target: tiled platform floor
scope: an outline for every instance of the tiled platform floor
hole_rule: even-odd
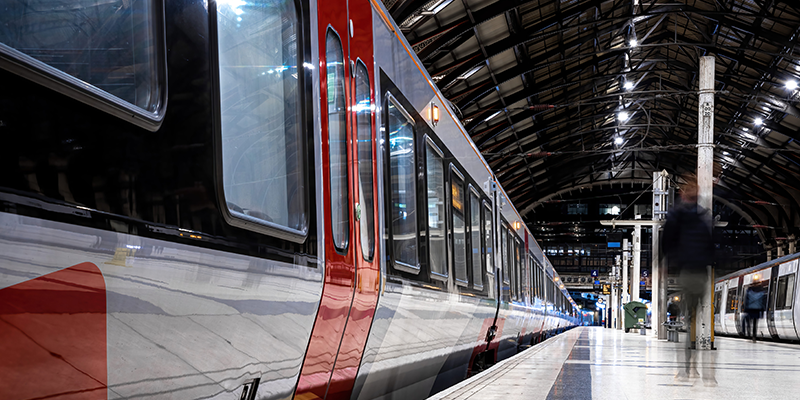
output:
[[[580,327],[550,339],[492,367],[488,370],[436,395],[430,399],[516,400],[521,399],[575,400],[606,399],[800,399],[800,345],[769,342],[752,343],[750,340],[716,337],[716,351],[691,351],[696,367],[689,376],[676,376],[685,369],[685,334],[681,334],[681,344],[657,340],[653,335],[642,335],[597,327]]]

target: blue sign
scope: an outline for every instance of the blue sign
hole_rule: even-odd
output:
[[[648,277],[649,275],[649,271],[647,270],[643,270],[642,272],[642,276],[644,277]]]
[[[592,270],[591,272],[591,276],[594,277],[598,277],[598,270]]]

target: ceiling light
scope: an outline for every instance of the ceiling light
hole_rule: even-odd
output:
[[[634,86],[633,82],[629,81],[626,81],[624,84],[624,88],[627,90],[631,90]]]
[[[618,145],[622,144],[623,142],[623,138],[621,137],[617,137],[614,139],[614,143]]]
[[[730,155],[730,153],[726,151],[723,151],[722,154],[726,156]]]
[[[793,80],[788,80],[786,83],[786,88],[790,90],[794,90],[797,89],[798,85],[797,81]]]
[[[639,44],[638,43],[637,39],[631,39],[629,42],[630,47],[635,47]]]
[[[746,132],[750,130],[748,129],[750,128],[745,127],[741,128],[741,129]]]
[[[756,117],[754,121],[754,125],[759,126],[763,124],[763,119],[760,117]]]
[[[494,113],[484,120],[483,122],[487,122],[494,118],[503,112],[501,110]]]
[[[435,3],[428,8],[430,9],[431,13],[436,14],[439,12],[451,3],[454,1],[452,0],[441,0],[437,3]]]
[[[464,80],[468,78],[480,70],[483,66],[483,64],[479,64],[471,69],[463,73],[463,74],[455,79]]]
[[[621,122],[627,121],[629,117],[629,115],[627,111],[620,111],[618,114],[618,120]]]

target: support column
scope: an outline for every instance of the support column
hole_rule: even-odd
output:
[[[697,163],[698,205],[710,212],[705,213],[707,225],[711,228],[713,223],[711,214],[713,202],[713,159],[714,99],[715,61],[713,56],[700,57],[699,91],[698,124],[698,158]],[[711,332],[713,328],[712,298],[713,294],[713,284],[711,266],[707,266],[709,287],[698,306],[696,330],[696,343],[698,349],[713,349],[713,338]]]
[[[621,295],[620,274],[622,259],[621,255],[617,255],[615,258],[615,263],[611,273],[612,291],[613,300],[612,298],[613,313],[615,324],[614,329],[622,329],[621,316],[620,317],[621,299]]]
[[[626,237],[623,241],[623,249],[622,270],[623,274],[622,297],[622,305],[630,301],[629,292],[628,266],[629,255],[628,246],[628,240]]]
[[[667,305],[667,266],[661,264],[660,243],[660,224],[652,224],[652,238],[651,265],[653,266],[652,277],[652,311],[653,321],[652,326],[655,334],[659,340],[667,340],[667,332],[663,325],[666,321]],[[667,207],[667,198],[668,174],[665,170],[660,172],[654,172],[653,197],[653,221],[659,221],[666,219]]]
[[[641,249],[641,225],[634,225],[633,243],[633,269],[631,279],[630,278],[632,284],[631,295],[632,301],[637,301],[641,302],[640,293],[641,271],[640,272]]]

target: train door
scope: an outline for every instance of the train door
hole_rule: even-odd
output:
[[[778,339],[779,337],[775,322],[775,316],[778,275],[780,264],[776,264],[771,269],[768,288],[767,307],[765,318],[769,334],[773,339]]]
[[[318,35],[320,67],[320,117],[322,136],[323,215],[325,234],[325,280],[321,302],[295,394],[295,398],[349,398],[377,301],[378,279],[375,220],[377,215],[374,200],[375,187],[373,90],[371,6],[367,0],[327,0],[318,2]]]
[[[797,270],[798,260],[796,259],[780,265],[777,275],[777,284],[775,294],[773,318],[773,322],[778,336],[782,339],[794,340],[798,339],[794,324],[792,305],[795,289],[795,277]]]
[[[349,63],[351,67],[351,98],[349,103],[351,126],[351,148],[352,160],[350,167],[353,189],[351,193],[354,200],[353,210],[354,242],[355,289],[350,311],[327,393],[326,399],[349,399],[351,394],[377,304],[380,278],[377,250],[376,223],[378,219],[376,199],[377,182],[374,111],[375,97],[373,49],[372,10],[369,0],[349,0]]]

